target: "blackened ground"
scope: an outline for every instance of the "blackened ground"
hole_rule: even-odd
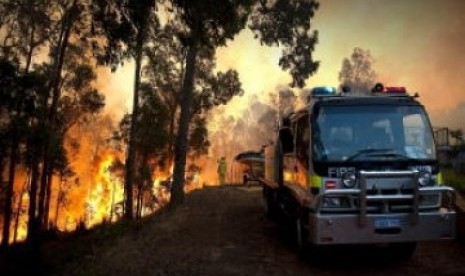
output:
[[[314,261],[299,255],[287,231],[263,215],[260,187],[248,187],[228,186],[230,187],[207,188],[188,194],[186,204],[173,212],[157,216],[144,225],[141,230],[124,235],[111,243],[95,249],[92,253],[76,262],[70,261],[54,273],[61,275],[201,275],[323,275],[465,275],[465,244],[457,241],[420,242],[415,254],[411,260],[406,261],[390,260],[383,248],[363,247],[335,247],[324,253],[324,261]]]

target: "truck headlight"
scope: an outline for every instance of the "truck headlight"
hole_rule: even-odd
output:
[[[431,184],[432,180],[432,176],[430,172],[426,171],[420,171],[418,177],[418,181],[420,186],[426,186]]]
[[[354,172],[348,171],[350,172],[345,172],[342,176],[341,181],[344,186],[344,187],[349,188],[354,188],[356,184],[356,177]]]

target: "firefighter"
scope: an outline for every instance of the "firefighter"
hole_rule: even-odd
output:
[[[219,184],[222,185],[225,183],[226,174],[227,170],[227,166],[225,157],[221,157],[221,158],[222,159],[218,160],[218,164],[217,171],[219,180]]]

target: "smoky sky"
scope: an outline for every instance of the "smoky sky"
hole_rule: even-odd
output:
[[[307,81],[307,89],[316,86],[326,85],[339,86],[338,76],[343,59],[350,56],[356,46],[370,51],[375,61],[373,66],[378,76],[378,81],[390,86],[404,86],[412,93],[418,92],[422,102],[431,114],[433,123],[442,123],[437,114],[449,113],[451,124],[458,124],[465,121],[462,113],[453,113],[461,103],[465,102],[465,76],[465,15],[465,1],[457,0],[412,0],[408,1],[398,0],[321,0],[320,8],[315,15],[313,22],[313,28],[319,31],[319,42],[316,47],[314,57],[321,62],[318,72]],[[278,48],[266,48],[257,43],[250,32],[245,31],[225,47],[217,51],[219,69],[234,68],[238,70],[245,90],[245,97],[234,99],[225,112],[231,114],[239,114],[245,109],[252,109],[246,96],[255,95],[265,102],[268,92],[276,92],[276,88],[287,84],[289,80],[287,73],[282,71],[277,64],[280,52]]]
[[[312,25],[319,33],[319,42],[315,47],[314,58],[321,62],[317,73],[309,79],[304,91],[308,91],[311,87],[326,85],[338,87],[339,83],[338,78],[343,59],[351,55],[355,46],[370,51],[374,59],[373,67],[379,77],[378,81],[388,86],[404,86],[412,93],[418,92],[422,103],[429,112],[432,123],[437,127],[465,128],[465,1],[457,0],[320,0],[320,8],[316,13]],[[257,149],[263,141],[258,141],[266,132],[252,126],[266,113],[270,118],[274,116],[269,110],[269,93],[276,93],[286,87],[290,80],[288,72],[281,71],[278,64],[281,49],[262,46],[253,38],[251,31],[243,31],[224,47],[217,49],[217,70],[224,71],[231,68],[238,70],[245,96],[235,98],[225,106],[212,110],[209,119],[210,138],[212,142],[212,153],[234,155],[240,150]],[[126,110],[130,110],[132,93],[133,65],[129,63],[113,75],[100,82],[109,102],[109,109],[122,113]],[[305,99],[305,94],[296,93],[302,103]],[[213,156],[212,167],[216,164]],[[223,141],[233,141],[226,145]]]

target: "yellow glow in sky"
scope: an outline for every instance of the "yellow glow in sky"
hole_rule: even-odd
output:
[[[321,62],[319,70],[307,83],[308,87],[320,85],[338,85],[338,75],[343,58],[350,56],[355,46],[370,50],[375,60],[374,68],[379,76],[379,80],[387,85],[406,86],[409,91],[420,93],[420,99],[432,115],[433,123],[442,124],[458,124],[454,118],[462,115],[465,120],[465,76],[465,15],[465,1],[457,0],[406,0],[320,0],[321,5],[314,18],[313,27],[319,31],[319,42],[314,53],[315,59]],[[263,100],[267,97],[268,92],[275,92],[276,88],[291,82],[288,73],[281,70],[278,65],[280,49],[261,46],[255,39],[249,30],[241,32],[227,47],[217,49],[217,70],[237,69],[245,92],[243,97],[234,99],[225,109],[225,114],[239,114],[248,107],[248,99],[255,94]],[[133,67],[129,64],[106,78],[104,88],[110,109],[129,110],[132,94]],[[449,114],[450,120],[442,118],[444,114]]]

